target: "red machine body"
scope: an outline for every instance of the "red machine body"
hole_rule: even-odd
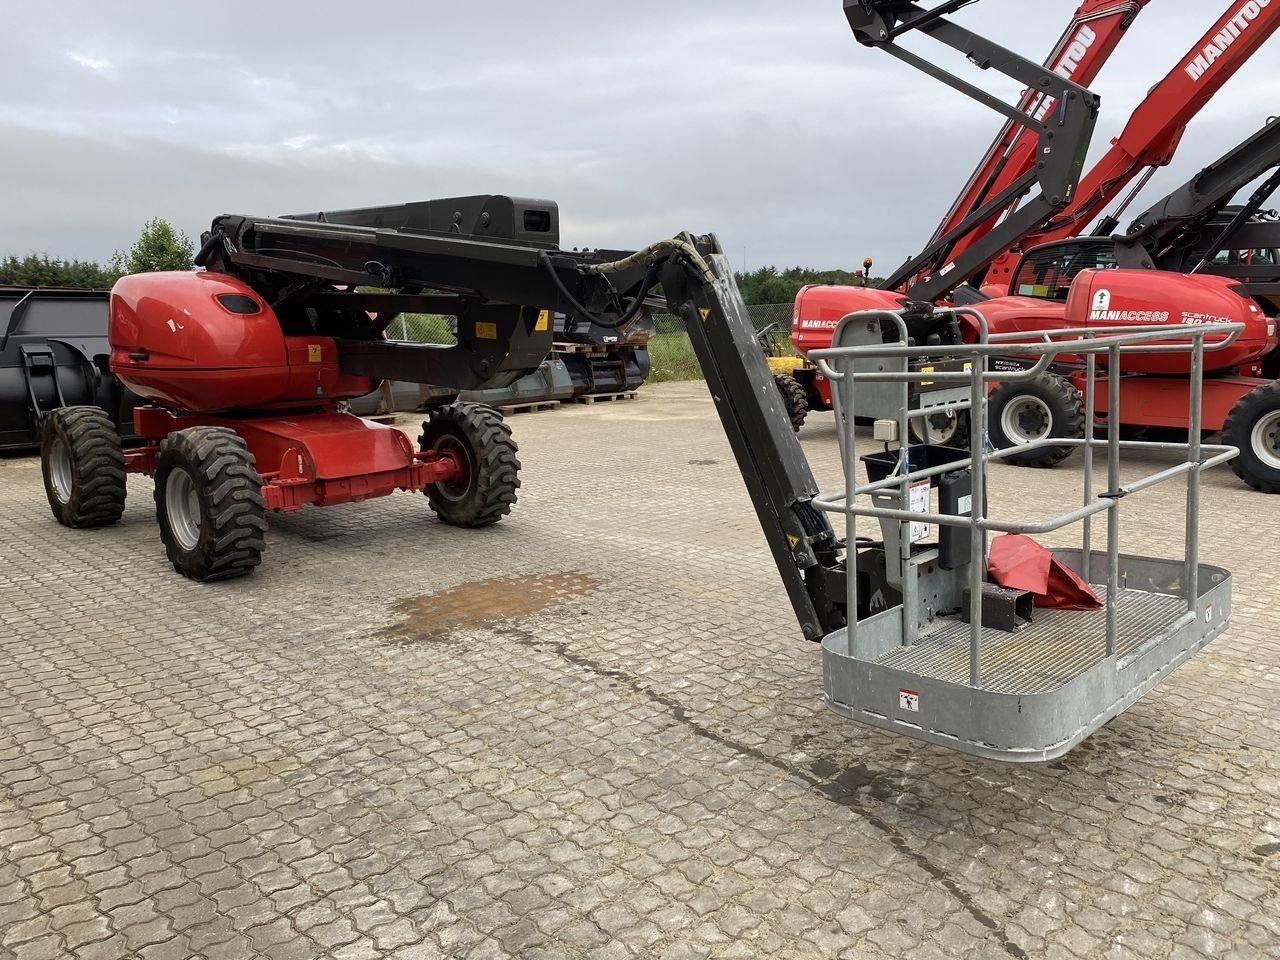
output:
[[[173,409],[203,413],[227,410],[307,406],[360,396],[371,392],[376,385],[370,378],[343,374],[338,367],[336,345],[330,337],[286,336],[274,311],[245,283],[229,275],[206,272],[164,272],[123,277],[112,289],[109,334],[112,372],[136,394]]]
[[[899,309],[904,298],[901,294],[876,288],[829,285],[810,285],[801,289],[795,300],[790,338],[794,347],[805,357],[809,351],[831,346],[835,328],[844,317],[853,312],[870,309]],[[832,409],[830,381],[814,367],[807,366],[793,373],[804,385],[810,409]]]
[[[154,474],[160,440],[174,432],[197,426],[227,427],[241,436],[255,459],[267,510],[292,512],[308,504],[327,506],[387,495],[398,490],[418,491],[435,482],[466,482],[468,463],[455,451],[417,452],[401,430],[331,409],[305,411],[295,415],[261,416],[201,414],[180,415],[161,407],[147,406],[134,409],[135,432],[152,443],[125,451],[126,468],[131,472]]]
[[[986,301],[978,305],[991,333],[1025,333],[1031,338],[1043,331],[1068,327],[1099,328],[1122,326],[1243,323],[1246,328],[1230,346],[1204,354],[1206,371],[1232,371],[1247,366],[1277,348],[1277,319],[1267,316],[1253,299],[1236,291],[1237,282],[1224,276],[1176,274],[1155,270],[1084,270],[1074,279],[1065,302],[1030,296],[1007,296]],[[1131,353],[1122,360],[1121,421],[1128,425],[1187,426],[1186,381],[1190,361],[1187,353]],[[830,346],[834,329],[844,316],[862,310],[901,307],[903,295],[878,289],[837,286],[810,286],[799,291],[793,323],[791,342],[801,353]],[[1207,429],[1219,429],[1230,409],[1243,395],[1268,381],[1254,377],[1226,376],[1206,379],[1204,420]],[[831,408],[830,383],[816,371],[811,372],[810,403],[813,408]],[[966,341],[977,338],[977,324],[961,323]],[[1098,414],[1106,413],[1105,389],[1099,388]],[[1070,373],[1083,390],[1083,373]],[[1058,363],[1070,365],[1076,358],[1063,355]]]
[[[134,409],[135,432],[150,444],[126,451],[126,466],[131,472],[154,473],[161,439],[177,431],[198,426],[229,427],[242,437],[256,461],[267,509],[290,512],[308,503],[323,506],[381,496],[399,490],[420,490],[430,483],[455,481],[465,473],[467,464],[453,452],[418,452],[400,430],[337,411],[336,402],[370,393],[377,384],[369,377],[344,374],[339,368],[336,342],[330,337],[286,335],[275,312],[251,287],[234,277],[214,272],[162,272],[123,277],[112,289],[109,334],[112,372],[129,388],[154,404]]]
[[[1253,299],[1236,291],[1237,282],[1228,277],[1157,272],[1158,283],[1153,283],[1153,271],[1124,269],[1082,271],[1073,282],[1063,312],[1064,326],[1098,328],[1142,325],[1243,324],[1246,328],[1231,345],[1205,354],[1206,371],[1228,370],[1255,361],[1271,352],[1277,345],[1275,320],[1265,315]],[[1181,376],[1190,373],[1190,356],[1185,353],[1133,353],[1122,360],[1124,372]],[[1003,300],[988,301],[983,312],[994,330],[1019,329],[1010,317],[992,319],[991,306],[998,312]]]
[[[1276,322],[1265,315],[1252,298],[1236,292],[1236,282],[1226,277],[1158,272],[1159,283],[1153,283],[1153,271],[1115,269],[1082,271],[1072,283],[1066,303],[1031,295],[999,297],[978,305],[992,333],[1035,333],[1064,327],[1101,328],[1122,326],[1243,323],[1247,329],[1229,346],[1205,355],[1206,370],[1236,368],[1260,358],[1276,347]],[[1184,375],[1190,372],[1190,359],[1187,353],[1134,353],[1123,360],[1125,373]]]

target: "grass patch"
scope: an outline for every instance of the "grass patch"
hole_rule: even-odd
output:
[[[648,342],[651,366],[648,382],[652,383],[674,381],[700,380],[704,378],[688,334],[671,332],[655,334]]]

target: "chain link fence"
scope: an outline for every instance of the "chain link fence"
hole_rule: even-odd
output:
[[[405,313],[396,318],[386,332],[393,339],[407,342],[441,344],[453,344],[457,342],[454,330],[455,317],[448,315],[420,314],[409,314]]]
[[[697,361],[683,319],[673,314],[662,312],[654,314],[655,333],[649,343],[651,363],[649,382],[703,379],[703,375]],[[450,344],[457,342],[453,330],[454,318],[448,315],[403,314],[391,324],[387,334],[394,339],[412,342]],[[794,305],[786,303],[747,306],[753,325],[757,330],[772,324],[773,351],[780,354],[795,354],[789,339]]]
[[[667,313],[654,313],[654,320],[656,331],[649,344],[651,367],[648,382],[658,382],[703,379],[684,321],[676,315]],[[793,303],[750,305],[748,310],[753,326],[758,330],[773,324],[772,338],[774,352],[784,354],[795,354],[789,340],[793,309]]]

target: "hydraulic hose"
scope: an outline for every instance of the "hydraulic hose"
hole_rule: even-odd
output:
[[[653,261],[648,267],[639,292],[630,305],[616,320],[609,320],[594,313],[578,301],[561,280],[548,254],[542,253],[539,258],[565,302],[569,306],[578,314],[591,323],[606,329],[617,330],[634,318],[644,304],[645,293],[656,281],[662,261]]]
[[[675,258],[684,258],[709,282],[715,282],[715,274],[694,245],[685,239],[679,237],[652,244],[622,259],[602,264],[594,264],[583,268],[583,273],[604,276],[628,270],[647,262],[646,271],[638,292],[627,309],[615,320],[609,320],[594,313],[579,302],[562,281],[549,255],[544,252],[538,258],[548,272],[555,286],[568,305],[586,320],[605,329],[617,330],[633,319],[643,306],[647,292],[657,281],[659,272],[663,264]]]

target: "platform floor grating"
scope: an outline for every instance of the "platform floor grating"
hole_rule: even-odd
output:
[[[1032,625],[1016,635],[988,628],[983,631],[981,662],[983,689],[1006,694],[1033,694],[1053,691],[1105,657],[1105,610],[1087,611],[1037,609]],[[899,648],[880,656],[876,664],[944,681],[969,684],[969,623],[956,620],[944,620],[940,627],[913,646]],[[1126,588],[1120,592],[1118,607],[1118,653],[1129,653],[1171,626],[1186,610],[1183,599]],[[1099,596],[1105,598],[1106,587],[1094,587]]]

